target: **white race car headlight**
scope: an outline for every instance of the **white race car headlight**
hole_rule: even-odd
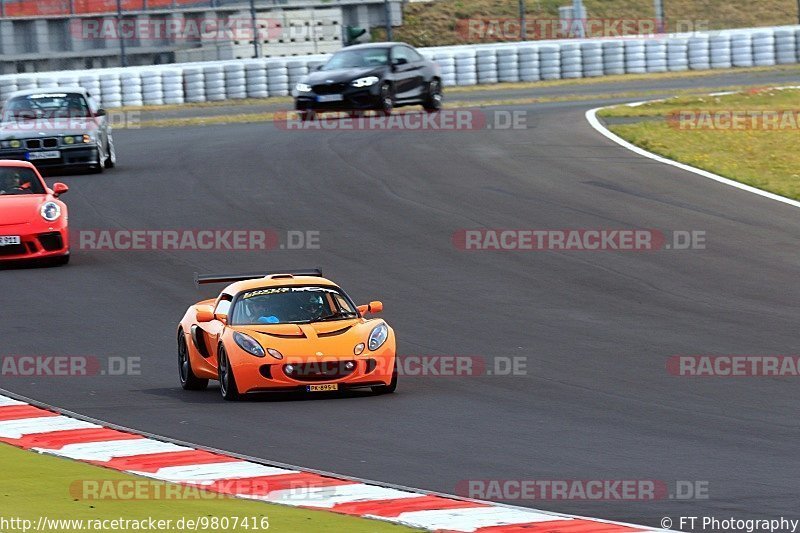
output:
[[[354,87],[369,87],[379,82],[379,78],[375,76],[369,76],[354,80],[351,84]]]
[[[262,346],[254,339],[248,335],[238,332],[233,332],[233,339],[239,347],[251,355],[258,357],[265,357],[265,352]]]
[[[295,87],[296,91],[299,92],[309,92],[312,90],[310,85],[309,85],[305,83],[297,83]]]
[[[59,205],[53,202],[47,202],[41,206],[40,212],[41,216],[47,221],[52,222],[56,221],[61,215],[61,209]]]
[[[381,323],[372,330],[369,336],[368,343],[369,350],[374,351],[380,348],[384,344],[388,337],[388,328],[385,323]]]

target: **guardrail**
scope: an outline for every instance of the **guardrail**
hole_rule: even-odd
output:
[[[421,53],[437,62],[441,67],[444,85],[451,86],[578,78],[630,73],[652,73],[800,63],[800,25],[769,28],[752,28],[705,33],[660,35],[642,38],[553,41],[535,41],[489,45],[471,45],[420,49]],[[312,68],[325,60],[324,54],[283,59],[249,59],[220,62],[190,63],[157,66],[5,75],[0,77],[0,101],[15,90],[39,88],[49,89],[78,85],[86,87],[102,107],[173,104],[288,95],[296,83]]]

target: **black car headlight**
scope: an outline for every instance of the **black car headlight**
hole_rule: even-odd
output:
[[[261,345],[253,338],[248,335],[238,332],[233,332],[233,339],[239,347],[251,355],[258,357],[265,357],[265,351]]]
[[[297,83],[295,87],[296,91],[299,92],[309,92],[312,90],[310,85],[309,85],[305,83]]]
[[[379,82],[379,78],[376,76],[369,76],[357,79],[352,82],[351,85],[358,88],[367,87],[371,86]]]
[[[9,146],[12,148],[20,148],[21,146],[21,141],[17,139],[12,139],[14,140],[9,141]]]

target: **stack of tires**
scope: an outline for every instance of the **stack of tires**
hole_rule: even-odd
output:
[[[203,71],[205,86],[205,96],[207,101],[220,101],[225,100],[227,96],[226,93],[225,78],[223,66],[219,64],[211,64],[203,67]]]
[[[10,94],[18,90],[17,79],[13,77],[6,78],[0,78],[0,102],[5,101]]]
[[[776,61],[779,64],[792,64],[796,63],[798,59],[797,52],[797,44],[795,30],[787,29],[780,29],[775,31],[775,39]]]
[[[164,98],[164,104],[183,104],[185,101],[183,85],[183,75],[181,70],[176,68],[167,68],[162,70],[162,79]]]
[[[476,85],[478,83],[476,57],[476,54],[474,50],[465,50],[456,52],[455,57],[456,81],[457,85],[462,86]]]
[[[164,103],[163,83],[161,73],[159,70],[151,69],[153,70],[145,70],[141,71],[142,94],[142,98],[145,105],[163,105]]]
[[[710,55],[710,42],[708,36],[702,35],[691,37],[688,42],[688,54],[689,68],[692,70],[707,70],[711,68]]]
[[[647,73],[646,52],[645,41],[641,40],[629,40],[625,42],[625,68],[627,73]]]
[[[752,67],[754,63],[753,59],[752,36],[748,33],[741,33],[737,32],[732,35],[731,42],[732,64],[737,67]]]
[[[773,32],[769,31],[760,31],[752,34],[753,56],[755,66],[772,66],[776,64],[775,36]]]
[[[197,67],[191,66],[183,68],[183,76],[185,99],[188,102],[193,103],[206,102],[205,91],[205,80],[202,67]]]
[[[559,46],[551,45],[544,45],[539,48],[539,55],[540,75],[543,80],[553,80],[561,78],[561,54]]]
[[[496,49],[497,61],[497,74],[499,82],[516,82],[520,81],[518,58],[518,50],[514,47],[509,46]]]
[[[496,53],[496,49],[492,48],[477,49],[476,56],[477,74],[478,84],[493,84],[498,82],[498,62]]]
[[[253,98],[265,98],[269,96],[267,74],[265,61],[259,60],[253,60],[245,62],[246,88],[248,97]]]
[[[603,76],[604,72],[604,68],[602,44],[599,42],[588,41],[581,44],[580,47],[582,56],[583,72],[583,77],[594,77]]]
[[[99,103],[100,91],[100,85],[99,74],[89,73],[80,75],[78,79],[79,85],[87,90],[92,98]]]
[[[122,97],[120,79],[118,71],[113,71],[100,75],[100,96],[101,106],[105,108],[110,108],[121,107],[122,103]]]
[[[74,87],[79,86],[79,81],[78,76],[74,75],[62,75],[57,78],[56,81],[58,87]]]
[[[583,67],[580,44],[576,43],[565,43],[561,45],[561,76],[565,79],[570,79],[581,78],[583,75]]]
[[[303,60],[291,60],[287,62],[287,71],[289,86],[292,90],[298,82],[308,74],[309,70],[307,62]]]
[[[689,69],[688,56],[688,38],[674,37],[667,40],[667,60],[668,70],[672,72],[679,71],[685,71]]]
[[[285,61],[275,60],[267,62],[267,73],[270,96],[287,96],[290,92],[288,72],[287,66]]]
[[[439,65],[441,72],[443,86],[452,86],[456,85],[456,70],[455,59],[452,52],[438,52],[433,56],[433,60]]]
[[[607,75],[619,75],[625,73],[625,55],[624,42],[615,40],[615,41],[602,42],[603,54],[603,63],[604,73]]]
[[[46,76],[42,76],[37,78],[37,87],[44,89],[53,89],[58,87],[58,84],[55,78],[50,77]]]
[[[709,45],[710,65],[712,69],[727,69],[732,67],[731,46],[731,42],[730,35],[726,33],[718,33],[713,35],[709,39]]]
[[[37,83],[34,78],[30,77],[23,76],[16,79],[17,87],[18,85],[18,90],[26,90],[33,89],[37,88]]]
[[[240,62],[231,63],[225,64],[223,68],[224,73],[226,97],[229,99],[243,99],[247,97],[246,78],[244,65]]]
[[[665,72],[668,70],[667,61],[667,42],[663,39],[651,39],[646,42],[645,50],[646,56],[647,73]]]
[[[140,106],[144,105],[142,87],[142,80],[139,72],[134,70],[125,70],[120,73],[121,93],[123,106]]]
[[[523,46],[517,49],[518,57],[518,67],[520,80],[528,82],[531,81],[539,81],[541,78],[539,56],[539,49],[534,46]]]

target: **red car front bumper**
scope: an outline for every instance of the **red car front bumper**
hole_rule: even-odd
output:
[[[30,260],[50,258],[64,256],[69,254],[69,233],[66,223],[60,222],[52,225],[30,224],[0,225],[0,236],[20,236],[20,244],[12,244],[0,246],[0,261]]]

